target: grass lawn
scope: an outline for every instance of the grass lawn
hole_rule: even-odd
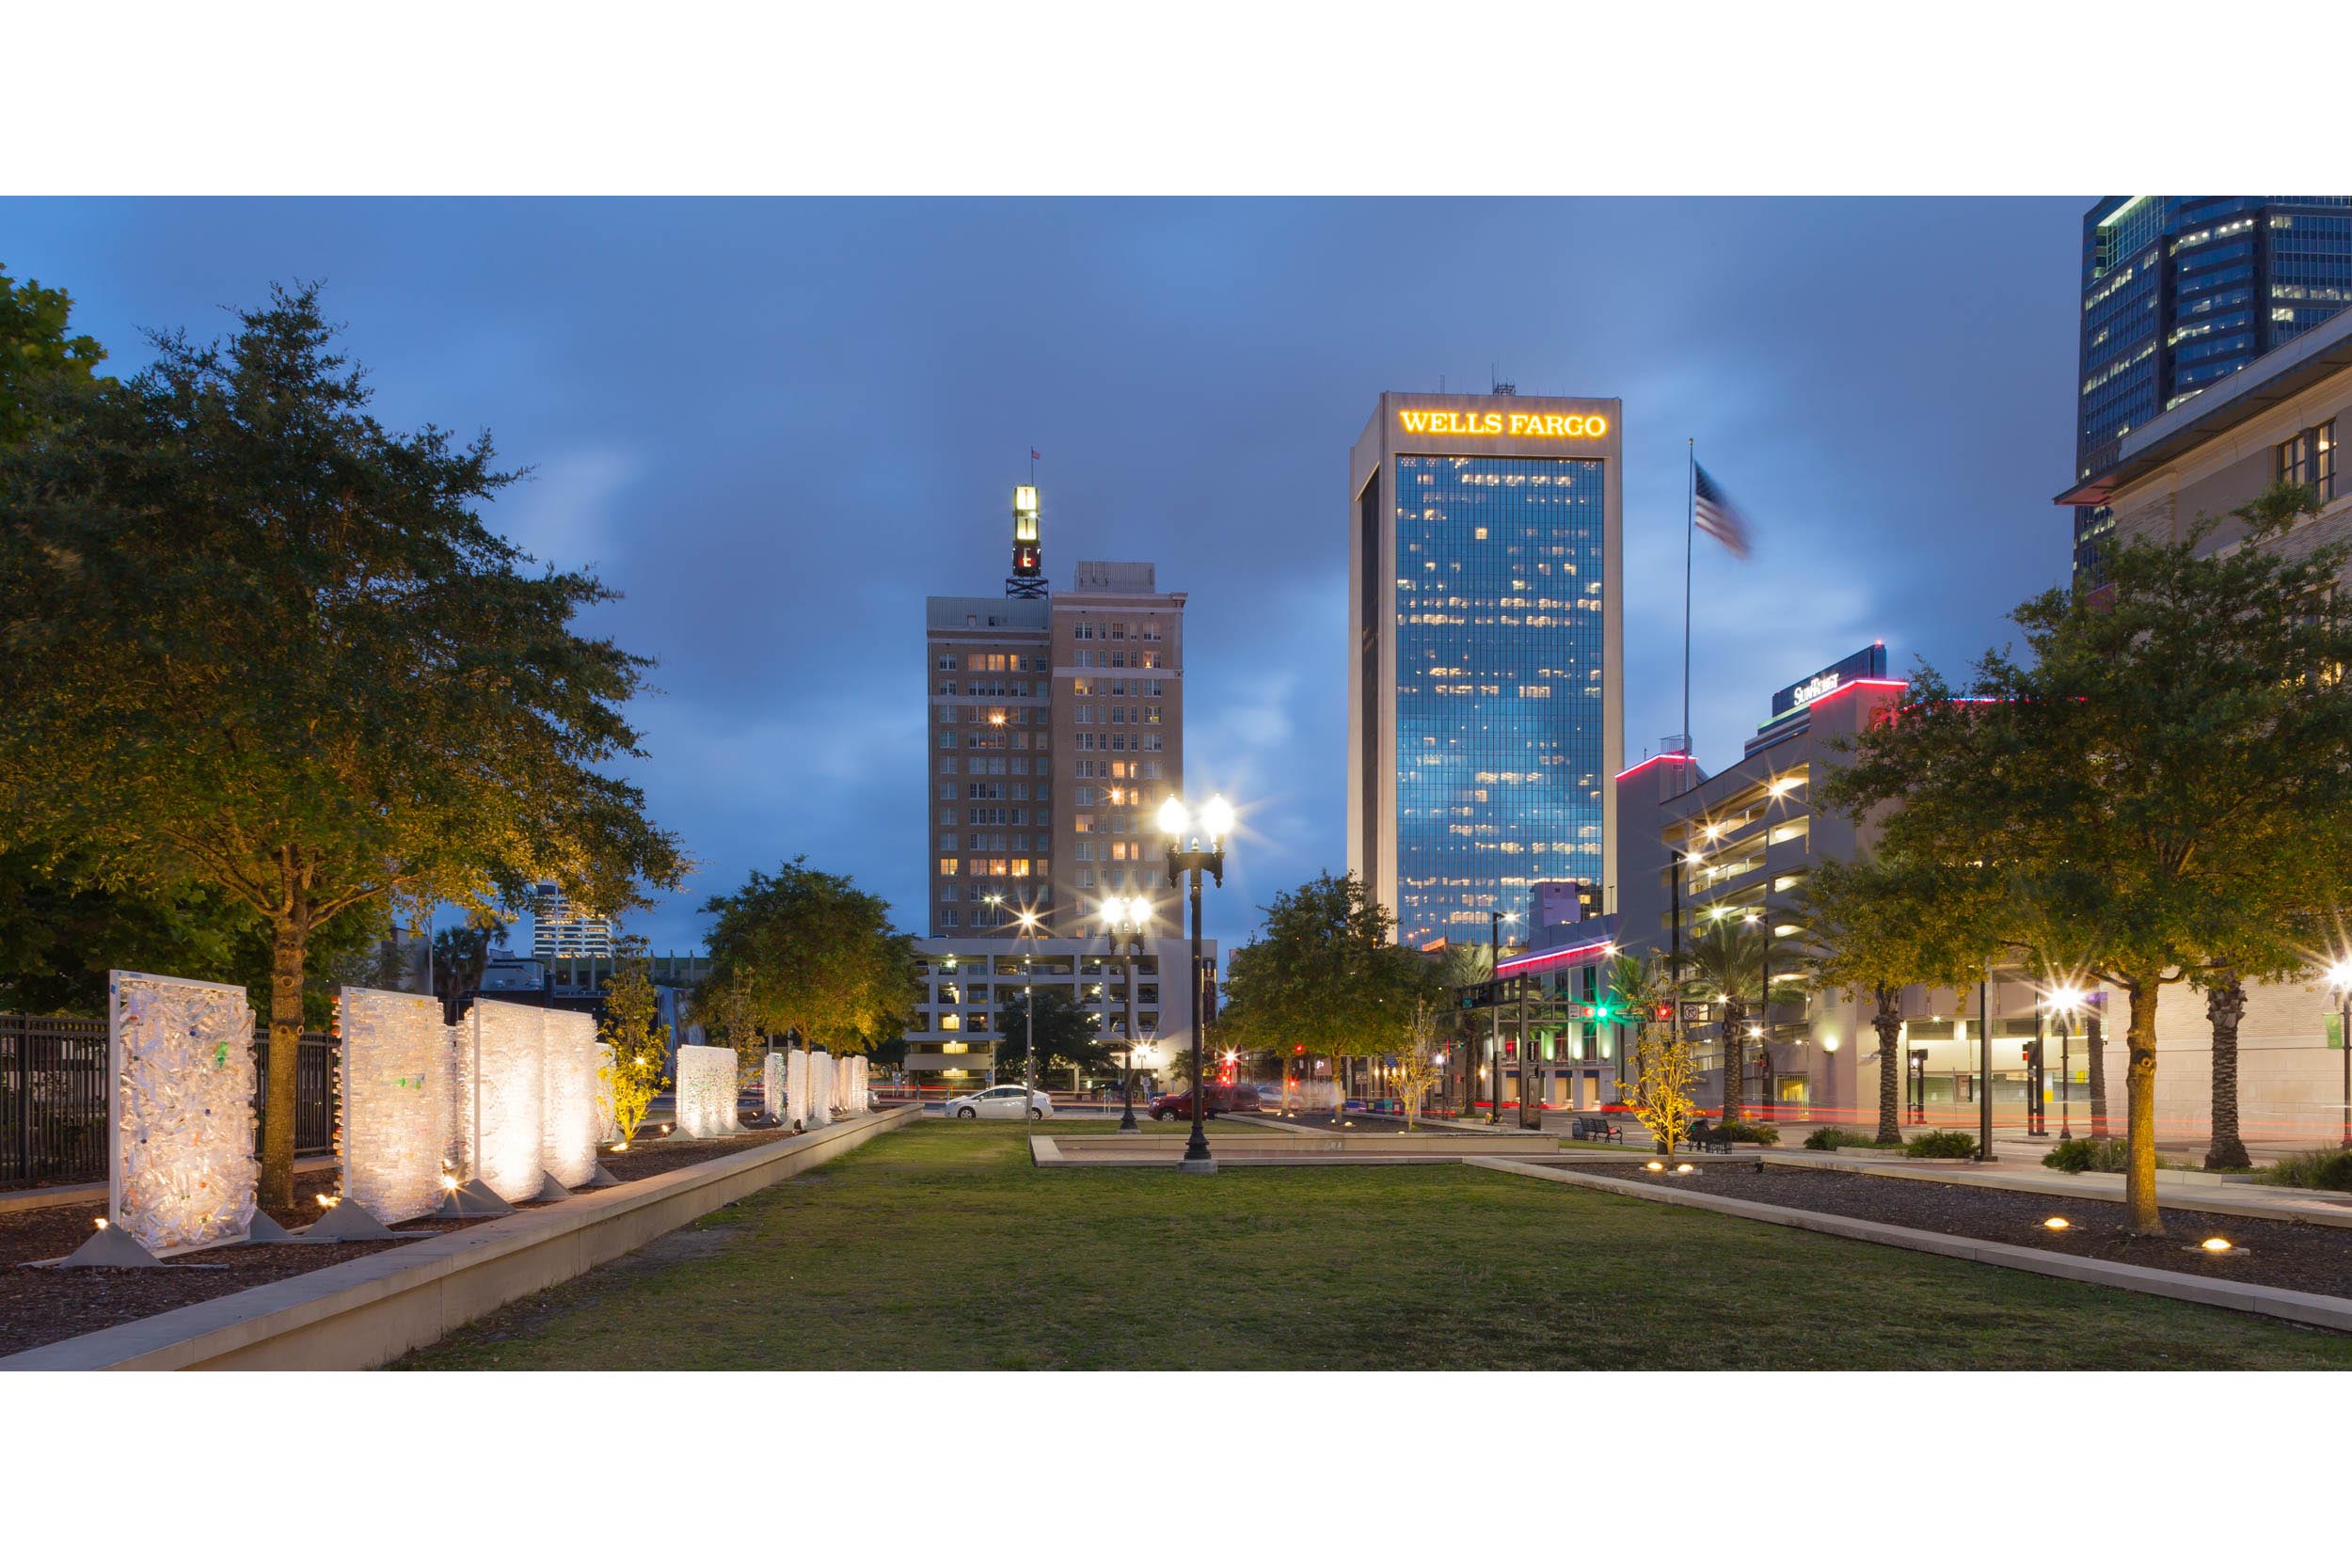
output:
[[[531,1369],[1608,1369],[2352,1368],[2352,1338],[2217,1310],[1454,1166],[1230,1169],[1209,1179],[1136,1169],[1041,1172],[1029,1165],[1017,1124],[925,1122],[888,1134],[809,1174],[750,1197],[619,1262],[492,1315],[399,1363],[406,1367]]]

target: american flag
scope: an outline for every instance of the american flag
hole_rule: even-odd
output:
[[[1694,464],[1694,518],[1696,527],[1715,538],[1736,556],[1744,559],[1750,555],[1749,528],[1744,515],[1704,469]]]
[[[1037,461],[1041,460],[1041,453],[1034,448],[1030,451],[1031,461]]]

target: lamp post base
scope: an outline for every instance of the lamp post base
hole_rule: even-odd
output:
[[[1179,1161],[1178,1167],[1179,1173],[1198,1175],[1212,1175],[1217,1172],[1217,1163],[1214,1157],[1203,1157],[1196,1158],[1188,1156]]]

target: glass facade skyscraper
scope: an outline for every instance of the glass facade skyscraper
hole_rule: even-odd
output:
[[[2084,215],[2077,479],[2112,465],[2124,435],[2352,303],[2352,197],[2105,197]],[[2076,569],[2095,577],[2097,549],[2113,527],[2106,508],[2077,507],[2074,518]]]
[[[1496,396],[1453,399],[1390,394],[1357,450],[1353,515],[1350,792],[1350,865],[1397,918],[1396,940],[1408,945],[1486,940],[1492,912],[1522,912],[1535,883],[1578,881],[1601,903],[1613,884],[1613,778],[1621,756],[1618,450],[1614,402]]]

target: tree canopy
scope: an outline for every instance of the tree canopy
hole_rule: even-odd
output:
[[[850,879],[813,869],[798,856],[771,876],[754,870],[736,893],[712,897],[702,908],[714,918],[708,936],[709,987],[743,985],[751,1016],[768,1033],[792,1033],[808,1044],[837,1053],[853,1053],[893,1037],[911,1019],[919,978],[912,937],[892,930],[887,902],[857,888]]]
[[[639,752],[622,705],[639,690],[649,661],[573,629],[574,617],[615,594],[591,576],[543,570],[485,526],[477,510],[518,476],[498,468],[487,434],[461,446],[437,426],[399,435],[373,418],[365,375],[338,350],[315,286],[300,286],[243,312],[225,342],[155,333],[150,368],[79,402],[73,417],[0,452],[0,752],[43,764],[0,770],[0,848],[33,848],[48,866],[75,856],[100,887],[166,891],[202,883],[267,922],[272,958],[269,1071],[262,1201],[292,1200],[293,1060],[310,944],[322,925],[346,911],[399,899],[451,902],[489,918],[544,876],[607,913],[640,906],[648,887],[675,886],[685,863],[675,840],[647,821],[641,791],[604,768]]]
[[[1040,1074],[1054,1067],[1090,1072],[1109,1070],[1115,1064],[1116,1049],[1098,1042],[1096,1016],[1060,985],[1022,988],[1017,980],[998,975],[995,980],[994,1033],[998,1036],[996,1071],[999,1081],[1019,1080],[1028,1056],[1030,1011],[1034,1007],[1036,1064]]]
[[[1885,809],[1878,852],[1898,868],[1931,868],[1968,895],[1921,914],[1948,932],[1982,918],[2000,943],[2056,978],[2079,965],[2129,1001],[2129,1212],[2135,1229],[2161,1231],[2154,1190],[2155,1010],[2159,988],[2232,967],[2253,973],[2296,967],[2322,942],[2352,868],[2352,625],[2331,608],[2347,552],[2292,533],[2315,499],[2307,488],[2284,484],[2233,514],[2245,530],[2242,546],[2208,551],[2215,524],[2202,518],[2175,541],[2124,539],[2106,554],[2105,586],[2051,589],[2013,611],[2030,657],[1992,650],[1979,660],[1969,699],[1923,665],[1899,715],[1857,737],[1851,761],[1815,791],[1818,803],[1854,819]]]
[[[1392,1053],[1412,1038],[1417,1006],[1432,1001],[1440,989],[1438,971],[1421,955],[1391,945],[1391,918],[1354,876],[1334,877],[1327,872],[1275,897],[1264,909],[1260,933],[1231,955],[1219,1027],[1228,1039],[1254,1051],[1291,1055],[1295,1048],[1334,1061]]]

